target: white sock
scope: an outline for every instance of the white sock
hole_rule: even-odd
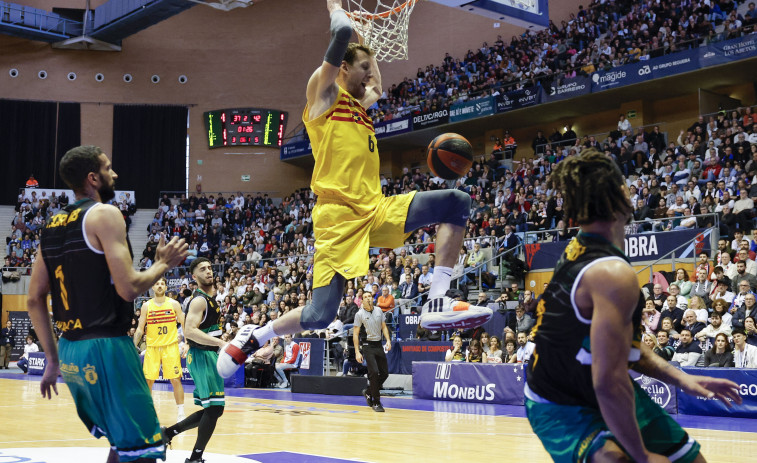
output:
[[[273,323],[269,323],[264,326],[256,329],[253,331],[253,335],[257,340],[261,347],[269,340],[274,337],[280,336],[276,332],[275,334],[273,327]]]
[[[434,272],[431,287],[429,291],[428,299],[430,300],[435,298],[444,296],[447,291],[450,287],[450,283],[453,269],[449,267],[437,266],[434,267]]]
[[[178,407],[178,413],[180,414],[184,414],[184,404],[180,404],[176,406]]]

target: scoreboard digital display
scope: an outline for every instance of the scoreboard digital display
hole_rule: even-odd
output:
[[[241,108],[210,111],[203,113],[209,148],[218,148],[232,146],[258,146],[281,147],[288,116],[287,112],[269,109],[255,108]]]

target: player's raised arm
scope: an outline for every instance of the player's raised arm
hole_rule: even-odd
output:
[[[362,106],[367,109],[377,101],[379,100],[382,94],[382,84],[381,75],[379,70],[377,61],[374,56],[370,56],[371,70],[371,75],[369,83],[366,86],[366,91],[364,97],[359,100]]]
[[[331,19],[331,39],[322,64],[311,76],[307,88],[307,98],[309,109],[309,118],[312,119],[320,115],[331,106],[337,95],[337,86],[335,82],[339,72],[346,51],[353,33],[350,21],[342,7],[342,0],[327,0],[327,6]]]

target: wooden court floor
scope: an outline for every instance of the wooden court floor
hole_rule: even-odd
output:
[[[347,460],[366,462],[453,462],[498,460],[537,462],[551,461],[524,418],[502,414],[523,407],[499,407],[493,415],[491,406],[423,401],[399,398],[384,398],[386,413],[376,413],[366,407],[363,398],[307,395],[305,402],[300,395],[284,392],[242,390],[253,397],[227,397],[226,410],[208,446],[205,454],[240,455],[285,452],[297,454],[285,460],[295,462]],[[30,449],[62,455],[68,447],[103,449],[103,461],[107,451],[107,441],[94,439],[79,421],[66,386],[60,384],[59,395],[50,401],[40,398],[37,379],[0,379],[0,462],[5,463],[3,449]],[[757,433],[744,430],[757,430],[757,420],[733,419],[715,429],[690,428],[686,428],[702,445],[703,453],[708,461],[725,463],[757,461]],[[164,386],[156,386],[154,397],[161,425],[174,424],[176,411],[172,393]],[[169,453],[169,461],[182,461],[192,447],[197,433],[193,430],[175,438]],[[186,415],[197,409],[191,402],[191,393],[186,392]],[[81,453],[76,461],[101,461]],[[413,408],[412,402],[426,402],[422,406]],[[308,456],[314,455],[331,458],[321,459]],[[56,461],[54,456],[44,461]]]

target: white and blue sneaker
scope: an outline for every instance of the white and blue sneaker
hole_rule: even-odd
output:
[[[459,301],[445,296],[428,300],[422,307],[422,313],[420,317],[420,325],[424,328],[433,331],[455,329],[468,329],[478,327],[489,321],[493,314],[493,310],[487,307],[475,306],[463,301]]]

